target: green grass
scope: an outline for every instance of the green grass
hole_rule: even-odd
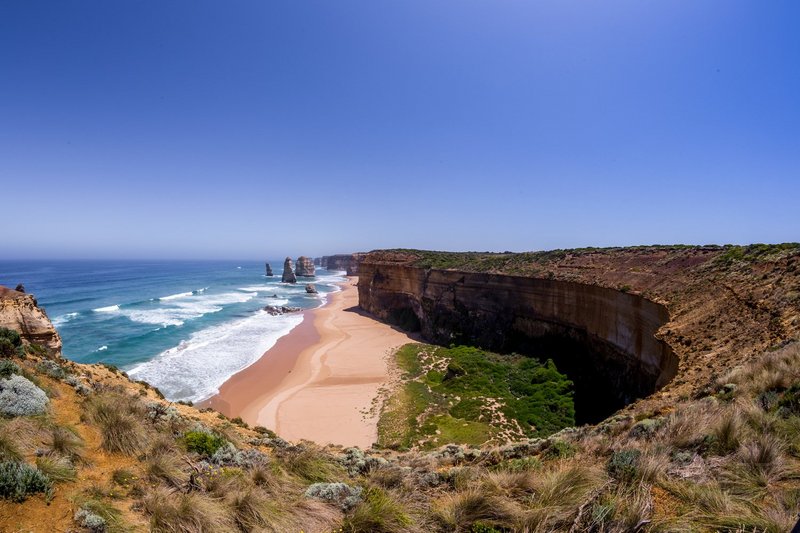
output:
[[[448,443],[479,445],[489,441],[504,430],[518,437],[547,435],[574,424],[574,407],[571,382],[549,361],[542,363],[534,359],[513,355],[499,355],[474,348],[462,346],[445,348],[422,344],[408,344],[399,349],[395,355],[398,366],[404,371],[404,382],[384,404],[378,428],[380,446],[404,450],[416,446],[429,448]]]

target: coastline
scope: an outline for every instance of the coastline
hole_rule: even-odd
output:
[[[332,294],[324,306],[303,312],[303,321],[262,355],[257,362],[234,375],[221,386],[218,394],[203,402],[202,406],[211,407],[230,417],[240,417],[249,424],[266,426],[288,441],[309,440],[322,444],[369,447],[376,441],[378,414],[373,407],[380,388],[390,380],[392,368],[388,355],[404,344],[415,341],[410,336],[364,314],[358,308],[357,277],[348,277],[348,281],[341,284],[341,291]]]

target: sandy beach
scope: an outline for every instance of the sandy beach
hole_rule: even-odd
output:
[[[377,438],[377,410],[372,407],[380,389],[390,378],[389,354],[398,347],[413,340],[410,336],[361,313],[358,307],[357,278],[351,277],[324,307],[304,312],[304,321],[282,338],[254,364],[233,376],[220,387],[220,393],[204,403],[231,417],[241,416],[248,423],[272,429],[282,437],[291,441],[305,439],[324,444],[369,447]]]

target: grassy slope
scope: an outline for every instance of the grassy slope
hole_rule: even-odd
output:
[[[574,408],[570,381],[549,362],[542,364],[531,358],[500,356],[478,349],[466,347],[445,348],[422,344],[408,344],[396,353],[397,365],[405,372],[402,382],[387,400],[381,415],[378,444],[387,448],[406,449],[417,446],[428,449],[447,443],[481,445],[487,442],[504,442],[525,437],[544,436],[574,424]]]

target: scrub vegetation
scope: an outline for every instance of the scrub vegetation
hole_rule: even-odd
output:
[[[546,436],[575,423],[572,384],[566,376],[558,371],[552,361],[541,362],[532,358],[514,355],[503,356],[475,348],[462,346],[446,348],[423,344],[408,344],[397,351],[396,360],[403,373],[401,383],[387,400],[381,413],[378,444],[387,448],[406,449],[417,447],[428,449],[447,443],[481,445],[490,442],[505,442],[526,437]]]

